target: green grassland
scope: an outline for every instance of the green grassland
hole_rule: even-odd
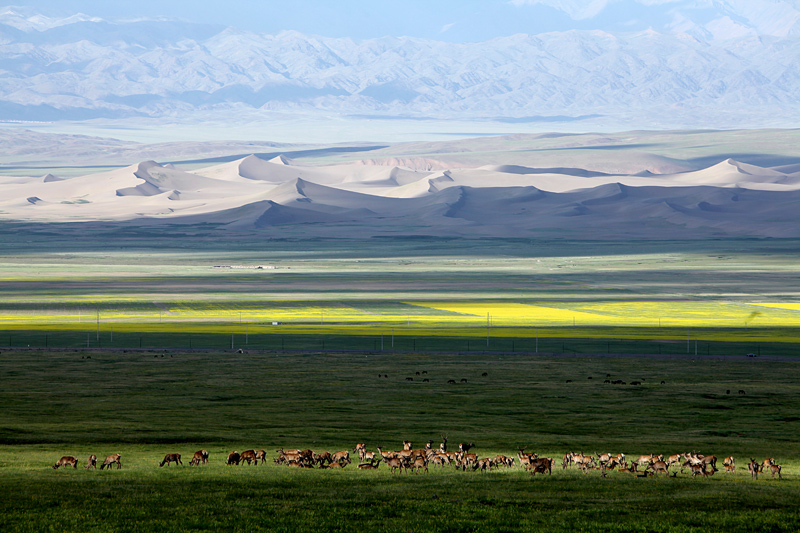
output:
[[[165,235],[145,246],[139,236],[103,244],[91,236],[66,239],[40,233],[10,232],[0,244],[0,531],[181,531],[185,530],[370,531],[695,531],[699,530],[794,531],[800,528],[800,359],[796,358],[800,344],[800,247],[796,241],[728,241],[650,244],[443,240],[217,242],[179,248]],[[295,447],[333,451],[352,448],[358,442],[398,449],[405,438],[419,445],[444,434],[455,444],[472,440],[480,457],[515,453],[518,446],[553,457],[569,451],[643,453],[695,452],[736,457],[740,471],[703,480],[679,474],[674,478],[644,478],[568,470],[534,478],[518,467],[485,473],[432,468],[429,474],[391,474],[386,470],[300,471],[274,465],[225,467],[221,459],[231,450]],[[775,457],[784,468],[784,479],[752,479],[743,468],[749,458]],[[165,453],[180,452],[185,462],[201,447],[211,451],[210,466],[157,467]],[[122,453],[124,467],[118,471],[84,471],[85,458],[90,454]],[[76,471],[49,468],[62,455],[76,455],[82,462]],[[604,384],[605,380],[643,381],[639,386]]]
[[[684,531],[711,529],[754,531],[791,531],[800,526],[800,447],[795,437],[800,429],[800,362],[790,358],[543,357],[516,355],[315,354],[189,353],[177,351],[108,352],[93,350],[37,352],[18,350],[2,352],[0,404],[0,527],[5,531],[71,530],[76,531],[274,530],[279,531],[510,531],[515,530]],[[392,474],[387,470],[302,471],[274,465],[227,467],[222,462],[229,451],[252,448],[268,450],[295,447],[335,451],[363,442],[369,447],[399,448],[403,440],[439,442],[446,433],[452,446],[472,440],[480,457],[515,453],[518,446],[554,457],[571,450],[624,452],[629,455],[691,451],[736,457],[740,469],[733,475],[719,472],[707,481],[679,473],[676,478],[639,478],[614,472],[602,479],[598,472],[556,471],[550,476],[531,476],[518,467],[485,473],[433,467],[428,474]],[[751,479],[742,466],[750,458],[774,457],[783,467],[784,479]],[[185,462],[201,447],[212,453],[208,467],[158,467],[165,453],[180,452]],[[84,460],[90,454],[122,453],[122,470],[84,471]],[[51,465],[62,455],[75,455],[82,461],[77,470],[52,470]],[[607,375],[613,379],[644,380],[641,386],[604,384]]]

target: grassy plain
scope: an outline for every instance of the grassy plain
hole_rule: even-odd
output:
[[[118,247],[95,244],[94,236],[57,240],[51,234],[7,232],[0,243],[0,346],[46,346],[50,349],[2,349],[0,360],[0,531],[145,531],[208,530],[345,531],[513,531],[517,530],[682,531],[702,530],[793,531],[800,527],[800,445],[800,360],[773,355],[797,355],[800,249],[795,241],[728,241],[693,243],[548,243],[528,241],[417,241],[216,243],[176,249],[173,240],[121,240]],[[640,479],[612,473],[607,479],[569,471],[533,478],[518,468],[484,474],[447,469],[417,476],[357,471],[294,471],[275,466],[227,468],[220,461],[232,449],[296,447],[335,451],[365,441],[370,448],[439,439],[444,432],[452,443],[475,441],[480,457],[515,452],[518,445],[551,456],[571,450],[674,453],[692,450],[745,460],[773,456],[784,466],[785,480],[752,479],[744,472],[701,480],[687,478]],[[211,465],[201,468],[156,466],[165,453],[180,452],[186,460],[200,447],[211,451]],[[84,472],[86,455],[123,454],[123,470]],[[55,471],[49,467],[64,453],[80,457],[79,470]],[[642,386],[604,384],[610,379],[644,380]],[[221,266],[276,266],[263,270],[213,268]],[[760,351],[762,358],[745,358],[747,351]]]
[[[789,359],[654,357],[551,357],[511,355],[289,354],[71,351],[33,352],[24,350],[2,352],[0,404],[0,528],[6,531],[70,530],[75,531],[273,530],[278,531],[516,531],[520,530],[681,531],[716,529],[750,531],[791,531],[800,526],[800,446],[794,437],[800,429],[800,361]],[[775,457],[784,467],[784,480],[753,479],[741,468],[732,476],[720,472],[707,481],[684,476],[657,479],[556,470],[552,476],[530,476],[518,467],[485,474],[434,468],[426,475],[392,475],[386,470],[300,471],[274,465],[225,467],[222,459],[232,449],[263,448],[273,457],[280,446],[336,451],[364,441],[370,447],[399,448],[402,440],[438,442],[448,433],[450,445],[472,440],[480,457],[515,453],[517,445],[553,457],[570,450],[640,453],[693,451],[735,456],[741,466],[750,457]],[[212,452],[208,467],[157,467],[165,453],[181,452],[185,461],[200,447]],[[83,464],[89,454],[122,453],[124,467],[118,471],[84,471]],[[51,465],[63,454],[74,454],[82,460],[77,470],[52,470]],[[644,380],[641,386],[603,384],[605,377]]]

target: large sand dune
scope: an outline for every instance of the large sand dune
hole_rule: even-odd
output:
[[[168,225],[187,229],[202,224],[216,231],[256,232],[268,236],[323,236],[330,237],[432,235],[441,236],[562,237],[596,239],[641,238],[656,239],[746,236],[751,237],[800,237],[800,166],[764,168],[727,159],[700,170],[659,175],[647,172],[616,174],[571,167],[538,168],[518,165],[501,165],[421,171],[389,165],[351,163],[325,166],[303,165],[281,156],[266,161],[253,155],[231,162],[188,171],[150,161],[108,172],[64,179],[51,175],[36,178],[0,177],[0,219],[36,223],[110,223],[116,225]]]

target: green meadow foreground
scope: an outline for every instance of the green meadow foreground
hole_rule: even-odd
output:
[[[749,531],[791,531],[800,528],[800,443],[800,362],[792,358],[700,357],[590,357],[511,355],[315,354],[162,351],[4,350],[0,362],[0,440],[0,528],[4,531],[70,530],[75,531],[277,530],[282,531],[506,531],[517,530],[682,531],[714,529]],[[518,447],[556,458],[568,451],[638,454],[695,452],[718,455],[720,471],[707,480],[678,473],[676,477],[639,478],[629,474],[555,469],[552,474],[531,476],[517,465],[484,473],[429,466],[429,473],[392,475],[383,464],[377,471],[298,469],[273,464],[277,448],[309,448],[316,451],[352,450],[358,441],[369,448],[401,449],[403,439],[420,446],[430,439],[437,445],[447,434],[450,446],[473,441],[478,456],[515,455]],[[745,467],[749,459],[773,457],[783,466],[783,479],[751,478]],[[265,465],[224,466],[228,451],[264,448],[270,460]],[[90,453],[102,458],[115,452],[122,455],[122,469],[88,471],[83,468]],[[194,450],[208,449],[210,465],[188,467]],[[63,454],[79,458],[78,469],[51,468]],[[181,453],[185,466],[157,466],[167,453]],[[736,474],[723,473],[720,459],[731,454],[737,459]],[[643,382],[639,385],[604,383],[605,379]]]

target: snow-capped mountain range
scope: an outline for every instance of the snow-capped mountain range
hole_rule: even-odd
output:
[[[139,117],[184,117],[199,112],[252,109],[421,118],[490,118],[503,121],[532,121],[561,116],[564,120],[596,115],[625,117],[640,128],[679,123],[695,127],[785,125],[800,117],[800,12],[793,3],[774,0],[682,1],[669,3],[647,0],[658,9],[671,9],[669,23],[663,28],[624,32],[573,30],[535,34],[518,34],[475,43],[451,43],[408,37],[389,37],[359,41],[307,35],[292,31],[270,35],[217,26],[165,20],[109,21],[85,15],[57,19],[19,8],[0,9],[0,120],[46,120]],[[552,0],[544,4],[566,11],[577,2]],[[644,0],[624,0],[613,5],[630,4],[642,7]],[[576,19],[587,14],[573,9]]]

